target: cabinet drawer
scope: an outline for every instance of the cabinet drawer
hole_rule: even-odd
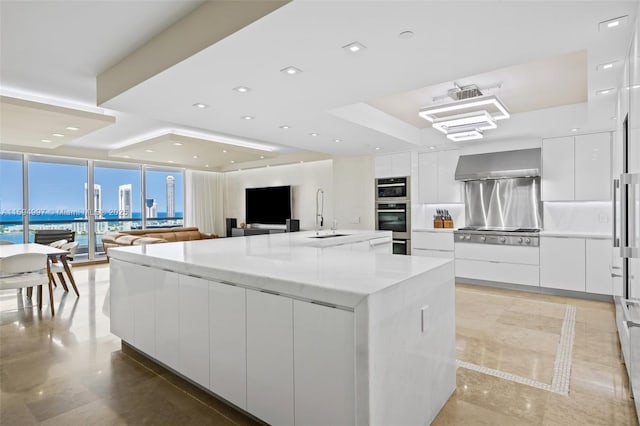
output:
[[[492,262],[475,260],[457,259],[455,262],[455,267],[456,277],[475,279],[482,280],[533,286],[539,286],[539,267],[536,265],[529,265],[508,263]]]
[[[539,251],[538,247],[531,247],[509,246],[485,244],[463,243],[455,243],[455,255],[456,259],[464,259],[523,264],[535,265],[539,265]]]
[[[432,250],[416,248],[413,248],[411,254],[417,256],[428,257],[432,257],[445,258],[454,259],[454,251],[450,250]]]
[[[447,232],[412,232],[412,241],[413,249],[449,250],[454,251],[454,242],[453,233]]]

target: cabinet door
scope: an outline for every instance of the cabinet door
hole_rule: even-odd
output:
[[[179,348],[180,354],[179,367],[178,371],[197,383],[207,388],[209,387],[209,309],[208,305],[209,301],[208,287],[209,282],[203,279],[187,276],[179,275],[180,289],[179,307],[180,315],[180,343]]]
[[[164,271],[162,279],[155,283],[156,289],[155,322],[156,320],[156,358],[163,363],[176,370],[179,368],[180,326],[180,314],[178,308],[180,296],[179,274]]]
[[[130,297],[133,310],[134,332],[133,344],[141,351],[153,357],[156,356],[156,341],[155,302],[156,304],[155,289],[156,284],[163,279],[164,271],[153,268],[135,265],[131,266],[128,278],[130,287]]]
[[[611,240],[592,240],[588,239],[586,242],[586,291],[590,293],[594,293],[611,295],[613,293],[612,282],[610,271],[610,260],[611,262],[610,252],[612,243]]]
[[[408,152],[391,155],[391,169],[392,177],[396,177],[411,176],[411,154],[412,153]]]
[[[241,408],[246,410],[246,300],[245,289],[230,285],[210,282],[209,287],[210,360],[210,389],[214,392]]]
[[[607,201],[611,199],[611,133],[599,133],[597,134],[582,135],[575,137],[575,200],[596,200]]]
[[[419,203],[434,203],[438,202],[438,168],[437,153],[421,153],[418,158],[419,176]]]
[[[294,333],[295,421],[296,425],[355,425],[355,362],[354,313],[300,301],[294,301]]]
[[[293,305],[291,299],[258,291],[246,290],[247,324],[247,410],[269,424],[278,425],[294,425],[293,339]]]
[[[392,172],[392,162],[391,155],[380,155],[375,157],[374,162],[374,167],[375,177],[378,178],[393,177]]]
[[[115,259],[110,259],[110,287],[109,291],[110,297],[109,303],[110,315],[110,331],[124,341],[129,343],[133,343],[134,330],[133,319],[133,307],[130,295],[130,289],[132,284],[130,271],[135,266]]]
[[[541,187],[542,191],[541,196],[543,201],[565,201],[574,199],[574,141],[573,137],[543,139],[542,156],[542,180]]]
[[[585,292],[586,289],[585,280],[585,239],[542,237],[540,241],[540,286],[545,287]]]
[[[462,202],[461,183],[455,180],[455,172],[459,157],[459,151],[455,150],[450,150],[448,151],[441,151],[437,153],[438,161],[438,176],[437,180],[438,198],[438,202],[445,203],[453,203]]]

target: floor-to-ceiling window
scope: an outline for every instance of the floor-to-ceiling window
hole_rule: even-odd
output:
[[[184,173],[181,169],[169,169],[163,168],[147,167],[145,170],[145,192],[144,209],[147,227],[170,227],[183,225]]]
[[[28,187],[29,241],[33,243],[35,231],[43,229],[70,229],[76,232],[75,238],[79,243],[78,253],[86,253],[88,249],[89,221],[89,215],[93,213],[89,203],[90,192],[87,187],[88,176],[87,161],[82,160],[54,157],[29,156],[28,167]],[[101,192],[99,187],[94,187],[94,208],[97,215],[102,210]]]
[[[19,154],[5,153],[0,153],[0,239],[10,241],[14,243],[23,243],[23,215],[24,211],[23,200],[23,173],[22,156]]]
[[[141,184],[142,174],[140,165],[122,163],[100,162],[95,161],[93,170],[94,174],[94,183],[101,188],[102,196],[102,211],[100,216],[95,219],[95,239],[96,247],[94,251],[98,254],[103,253],[102,240],[102,235],[106,232],[123,231],[142,228],[142,199]]]

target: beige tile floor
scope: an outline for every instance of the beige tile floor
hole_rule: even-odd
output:
[[[167,371],[130,351],[122,351],[119,339],[109,333],[108,307],[105,303],[108,287],[108,266],[98,265],[74,269],[81,297],[55,289],[56,316],[52,320],[46,308],[41,313],[13,290],[0,292],[0,425],[105,425],[146,424],[172,425],[207,424],[255,424],[254,420],[231,408]],[[511,425],[526,424],[549,425],[635,425],[636,417],[616,336],[612,304],[477,287],[457,285],[457,355],[460,360],[544,383],[550,383],[566,304],[577,306],[569,395],[565,396],[464,368],[457,369],[457,389],[434,422],[438,425]]]

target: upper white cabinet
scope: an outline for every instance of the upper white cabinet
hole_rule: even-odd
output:
[[[377,178],[398,177],[411,176],[411,152],[405,152],[403,153],[380,155],[375,157],[375,177]]]
[[[422,153],[418,155],[419,178],[419,202],[424,203],[456,203],[462,201],[462,187],[461,183],[455,180],[455,170],[457,166],[459,155],[459,151],[455,150],[449,150],[430,153]]]
[[[547,139],[543,140],[542,159],[543,166],[542,175],[542,200],[547,201],[606,201],[611,199],[611,136],[609,132],[568,137]]]

